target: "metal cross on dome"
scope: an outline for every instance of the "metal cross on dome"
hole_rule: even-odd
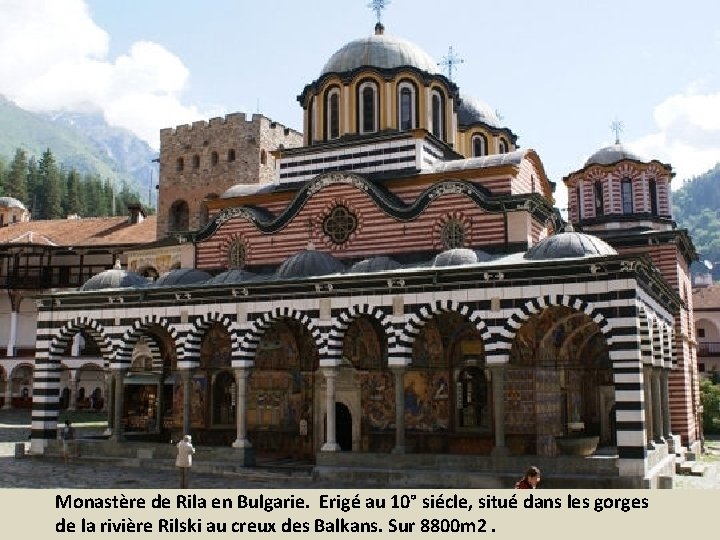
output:
[[[391,3],[391,0],[373,0],[366,6],[375,12],[377,18],[377,22],[381,24],[381,19],[383,10]]]
[[[437,64],[443,66],[447,69],[448,79],[452,81],[453,77],[453,70],[455,65],[458,64],[464,63],[464,60],[454,51],[452,46],[450,46],[447,55]]]
[[[624,127],[623,122],[620,121],[616,119],[616,120],[612,121],[610,127],[610,129],[615,133],[616,141],[615,139],[615,144],[620,144],[620,133],[623,131]]]

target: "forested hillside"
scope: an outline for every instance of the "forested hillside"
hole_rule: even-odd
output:
[[[675,219],[680,227],[688,229],[701,259],[709,261],[713,264],[713,275],[715,280],[720,280],[720,163],[711,170],[686,182],[682,187],[673,193],[673,210]]]
[[[139,202],[139,195],[131,191],[127,183],[123,182],[121,186],[114,186],[110,179],[103,179],[97,174],[81,174],[74,168],[67,170],[59,165],[50,149],[45,150],[40,157],[30,156],[23,150],[18,147],[11,162],[0,161],[0,195],[13,197],[21,201],[31,212],[32,220],[49,219],[60,219],[74,214],[84,217],[100,217],[126,214],[127,204]]]

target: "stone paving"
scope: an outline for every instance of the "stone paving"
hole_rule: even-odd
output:
[[[30,412],[1,410],[0,415],[0,488],[96,488],[109,489],[154,488],[173,489],[179,487],[179,478],[176,470],[162,470],[133,467],[122,467],[104,463],[94,463],[80,460],[71,460],[67,465],[61,460],[29,455],[18,460],[14,456],[16,442],[28,443],[30,428]],[[190,486],[197,489],[212,488],[234,489],[243,488],[322,488],[326,487],[351,488],[351,485],[315,483],[306,478],[296,479],[270,475],[251,477],[234,474],[192,474]],[[705,477],[690,477],[676,476],[675,487],[679,489],[720,489],[720,440],[706,441],[707,454],[704,459],[708,468]],[[81,436],[102,432],[102,427],[97,424],[85,424],[76,421],[75,426]]]

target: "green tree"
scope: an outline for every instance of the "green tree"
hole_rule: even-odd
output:
[[[43,154],[38,164],[39,183],[42,189],[38,196],[41,219],[58,219],[62,217],[62,174],[49,147]]]
[[[81,190],[81,178],[79,174],[75,169],[71,169],[67,176],[67,186],[65,202],[64,206],[66,215],[71,215],[73,214],[82,215],[83,208]]]
[[[716,434],[720,433],[720,384],[714,384],[712,380],[707,378],[702,378],[700,382],[700,398],[703,409],[703,431],[707,434]]]
[[[27,155],[24,150],[18,148],[6,176],[4,184],[4,193],[19,200],[27,205],[29,204],[28,197],[27,183],[28,177],[28,160]]]

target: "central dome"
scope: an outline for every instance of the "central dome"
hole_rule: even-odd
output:
[[[349,42],[332,55],[322,70],[321,75],[336,72],[348,72],[363,67],[374,67],[384,69],[391,69],[403,67],[413,67],[425,72],[433,74],[439,73],[437,63],[428,54],[415,44],[405,40],[383,34],[377,34]]]
[[[637,161],[643,161],[641,157],[622,144],[616,143],[614,145],[602,148],[597,151],[589,157],[585,163],[586,167],[590,165],[598,164],[599,165],[611,165],[626,159]]]

